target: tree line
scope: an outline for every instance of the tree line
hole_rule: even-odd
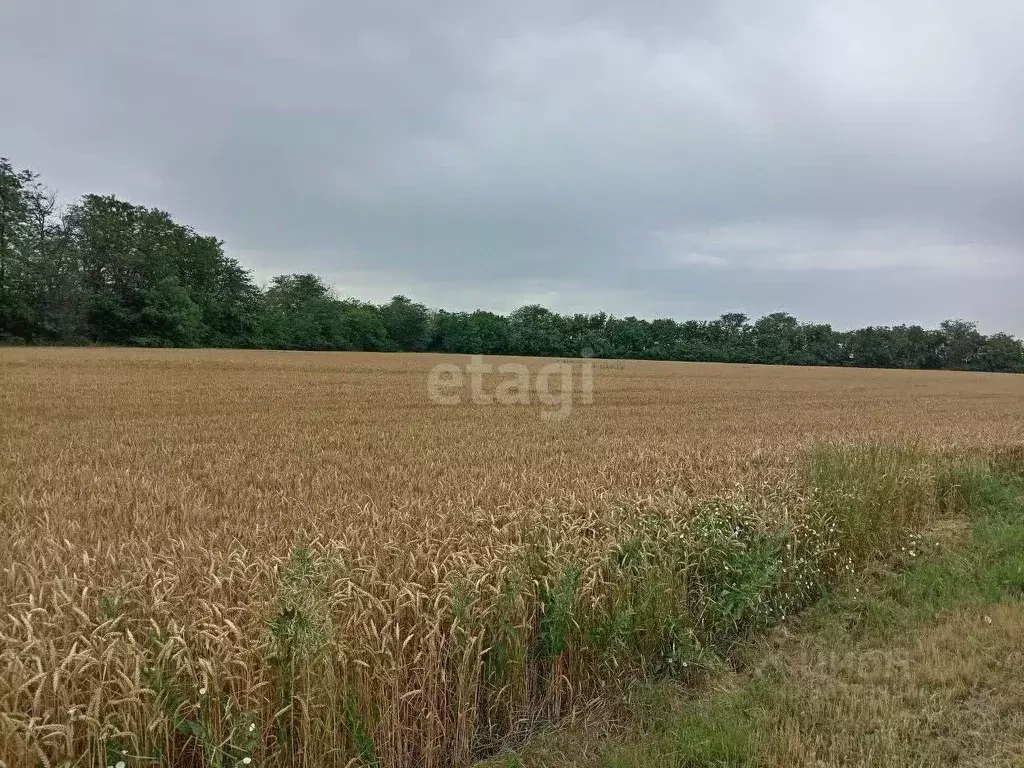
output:
[[[30,170],[16,170],[8,160],[0,157],[0,343],[231,347],[308,350],[422,351],[472,354],[620,358],[690,361],[1024,372],[1024,343],[1007,334],[982,335],[972,321],[948,320],[933,330],[914,325],[839,331],[826,324],[800,322],[788,313],[778,312],[753,320],[743,313],[728,313],[712,321],[615,317],[606,313],[562,315],[538,305],[524,306],[506,315],[486,311],[460,312],[430,309],[401,295],[382,305],[339,296],[315,274],[286,274],[258,287],[248,270],[224,253],[223,242],[175,222],[167,212],[128,203],[113,196],[88,195],[60,210],[53,194]]]

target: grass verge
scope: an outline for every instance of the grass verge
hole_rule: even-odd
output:
[[[666,679],[647,683],[633,701],[630,731],[610,739],[599,731],[551,733],[517,752],[508,752],[488,765],[524,766],[593,766],[597,768],[691,768],[719,766],[869,766],[1024,765],[1024,657],[1019,640],[1024,634],[1024,482],[1022,469],[974,459],[925,459],[917,453],[832,447],[811,457],[812,506],[825,530],[832,530],[857,571],[786,627],[733,647],[695,693],[692,683]]]

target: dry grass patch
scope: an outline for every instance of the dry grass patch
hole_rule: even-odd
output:
[[[1024,605],[1015,603],[957,612],[902,639],[874,647],[796,655],[783,661],[773,672],[786,684],[769,701],[778,708],[770,719],[772,736],[762,754],[748,765],[817,767],[823,765],[874,766],[1024,766],[1024,714],[1019,706],[1024,697],[1024,659],[1020,639],[1024,630]]]

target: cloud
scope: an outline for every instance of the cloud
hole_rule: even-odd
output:
[[[898,222],[863,223],[848,230],[827,227],[812,221],[785,220],[776,222],[752,222],[715,227],[705,231],[671,233],[661,238],[674,263],[715,266],[729,265],[742,269],[822,270],[868,270],[890,273],[901,270],[926,270],[932,274],[1001,275],[1024,276],[1024,266],[1013,249],[984,242],[977,243],[957,241],[940,231],[901,228]],[[674,256],[673,251],[688,248],[697,249]]]
[[[725,267],[730,266],[730,261],[723,256],[690,251],[676,255],[673,259],[675,263],[683,265],[689,265],[703,267]]]
[[[984,328],[1024,332],[1018,301],[1024,260],[1024,158],[1018,150],[1024,123],[1024,55],[1018,47],[1024,7],[1011,1],[905,0],[851,4],[722,2],[584,4],[571,0],[526,0],[520,3],[390,0],[369,4],[339,4],[324,0],[141,4],[99,0],[86,8],[58,0],[0,8],[0,85],[5,95],[1,153],[44,174],[67,198],[93,190],[160,206],[200,229],[215,233],[260,276],[295,270],[315,270],[345,289],[379,301],[400,290],[428,303],[508,309],[528,297],[546,297],[557,309],[709,317],[731,308],[755,314],[780,308],[841,325],[976,317]]]

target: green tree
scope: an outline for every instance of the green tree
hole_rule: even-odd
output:
[[[170,301],[178,301],[178,288],[185,291],[191,304],[199,308],[201,320],[200,325],[188,324],[189,332],[199,331],[203,338],[188,339],[189,343],[209,343],[210,325],[218,320],[217,291],[219,278],[226,264],[219,241],[198,236],[189,228],[176,224],[166,212],[133,205],[111,196],[88,195],[65,214],[66,235],[77,256],[85,308],[85,336],[94,340],[117,343],[130,343],[133,338],[144,338],[149,343],[182,343],[178,330],[173,337],[154,337],[154,302],[163,307]]]
[[[560,319],[556,314],[541,306],[536,304],[520,307],[509,316],[509,354],[532,356],[558,356],[564,354],[564,336],[562,332]]]
[[[829,324],[808,323],[800,325],[801,345],[801,352],[796,362],[803,365],[839,365],[843,363],[843,350],[840,337]]]
[[[133,343],[148,346],[169,346],[186,347],[199,346],[208,336],[209,330],[203,321],[203,313],[176,276],[170,275],[151,285],[146,292],[145,303],[141,313],[142,335],[132,339]]]
[[[507,317],[486,310],[478,310],[470,313],[470,320],[474,326],[476,335],[480,338],[482,346],[481,350],[483,354],[499,355],[511,354],[510,331],[510,323]]]
[[[406,351],[425,351],[430,344],[431,334],[429,313],[425,306],[414,302],[402,295],[397,295],[379,309],[389,338],[397,350]]]
[[[1017,373],[1024,373],[1024,344],[1013,337],[1004,333],[998,333],[986,338],[977,359],[977,369],[987,371]]]
[[[351,299],[347,299],[337,303],[342,323],[341,329],[344,349],[367,351],[386,351],[390,345],[386,328],[378,307],[370,303]]]
[[[751,333],[754,352],[754,362],[770,364],[784,364],[793,360],[801,350],[801,344],[798,321],[791,315],[784,312],[776,312],[761,318],[754,323]]]
[[[308,273],[275,276],[264,293],[257,334],[263,346],[291,349],[324,350],[343,349],[340,311],[329,287],[316,275]]]
[[[976,369],[980,366],[981,355],[985,345],[985,339],[977,330],[976,323],[959,319],[943,321],[940,325],[940,330],[943,336],[943,343],[941,349],[943,360],[943,367],[956,370],[969,370]]]
[[[438,310],[432,314],[430,323],[431,331],[431,339],[429,347],[432,351],[448,353],[475,354],[484,354],[484,343],[477,325],[469,314],[462,312],[448,312],[444,310]]]
[[[35,321],[31,299],[34,289],[32,267],[29,256],[32,231],[30,204],[30,188],[34,180],[34,175],[27,171],[16,171],[7,158],[0,158],[0,338],[29,339],[33,336]]]

